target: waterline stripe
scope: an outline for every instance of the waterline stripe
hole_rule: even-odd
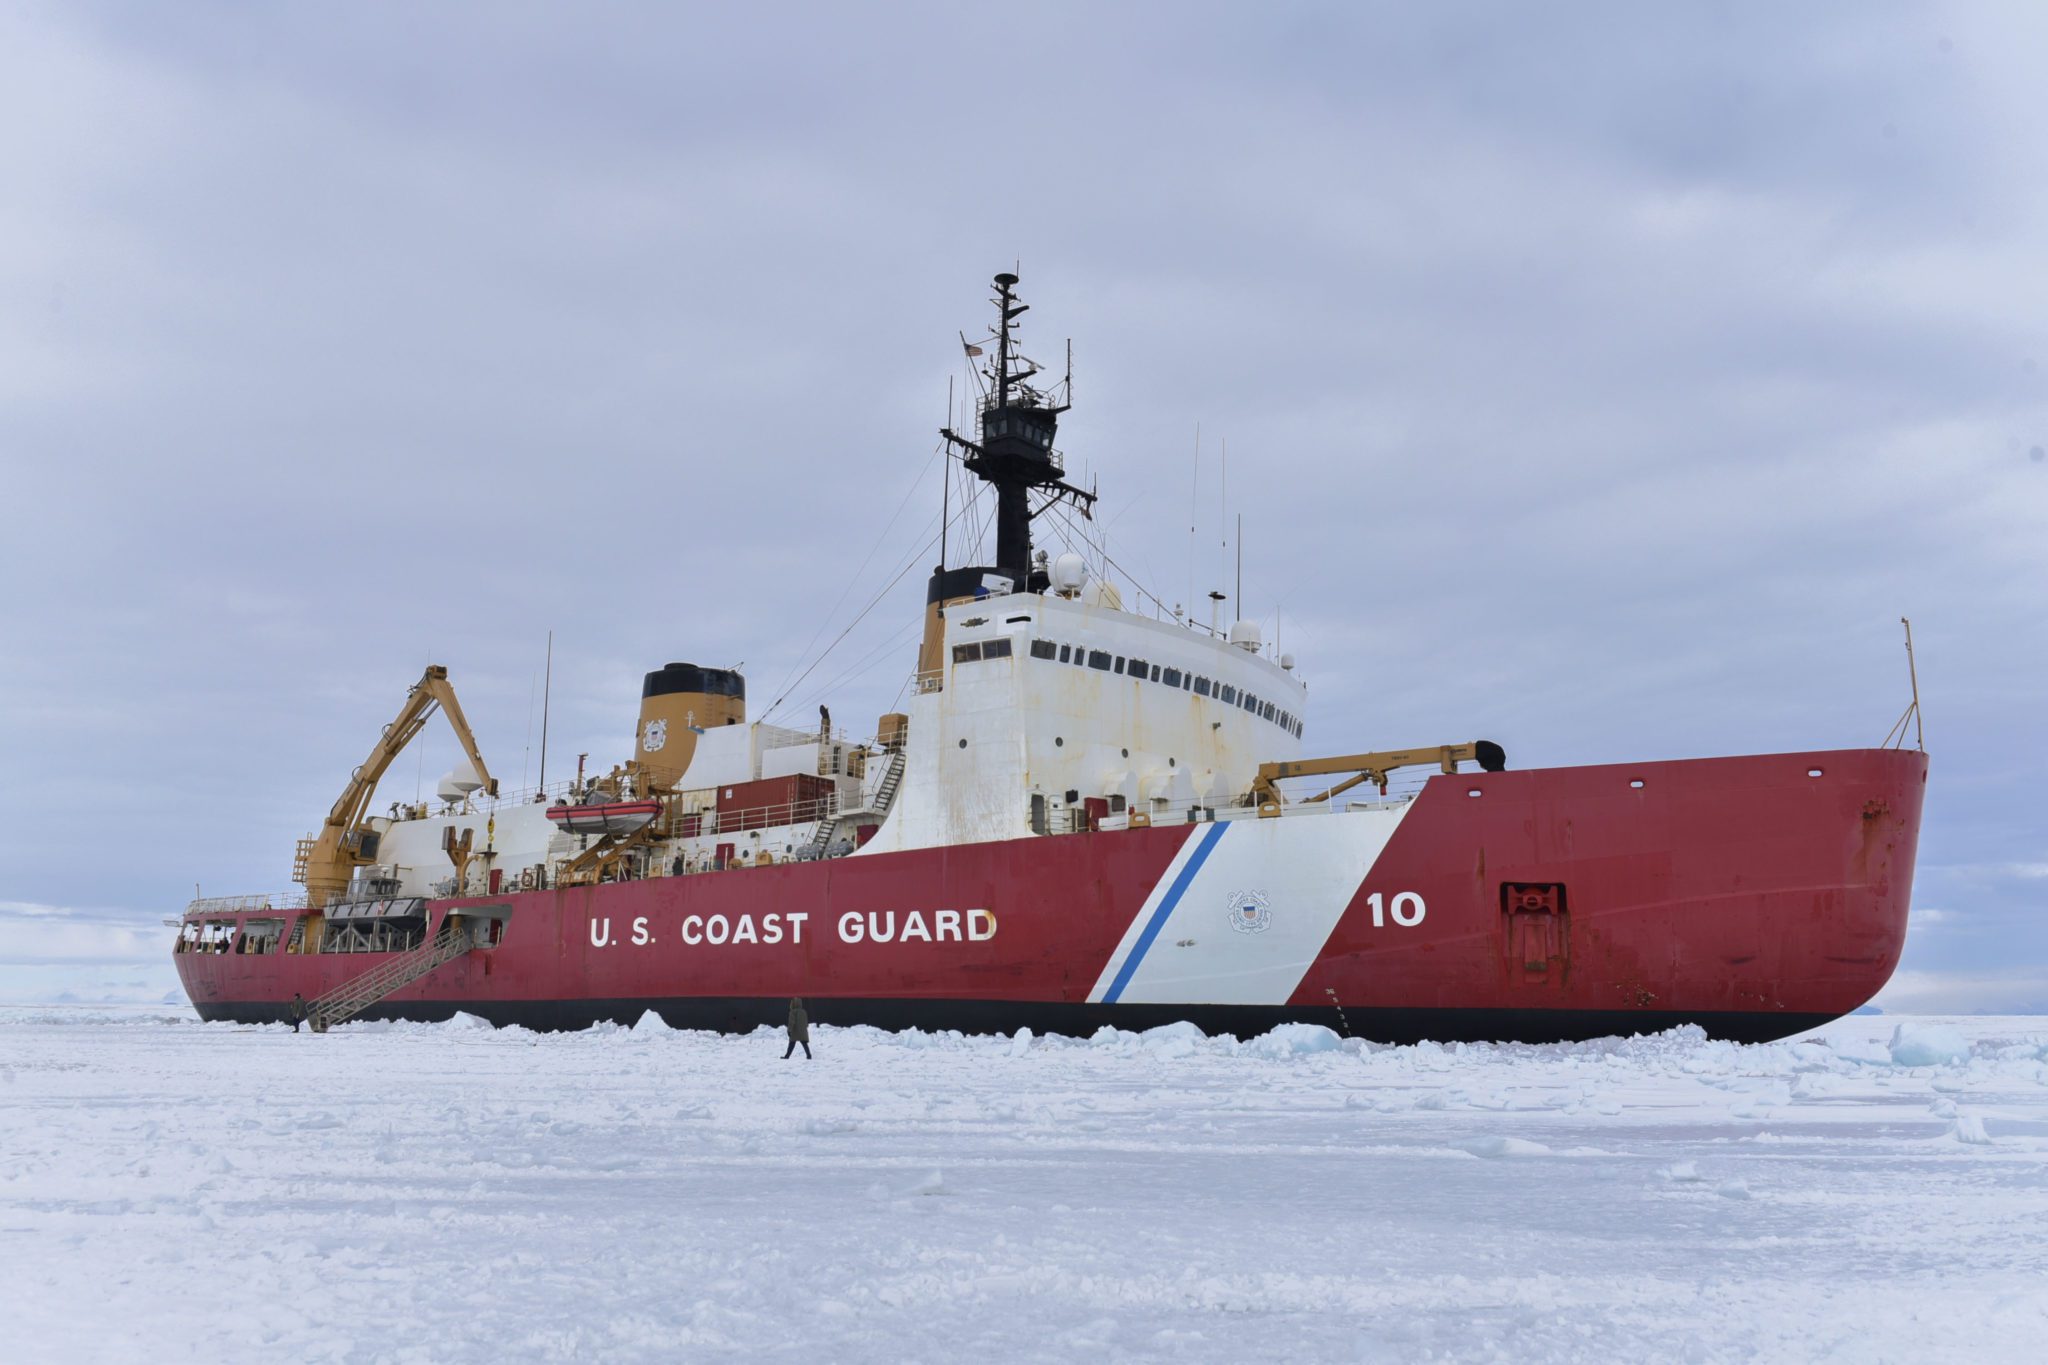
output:
[[[1103,1003],[1116,1003],[1154,940],[1227,827],[1224,822],[1215,822],[1203,834],[1194,852],[1153,914],[1103,998]]]

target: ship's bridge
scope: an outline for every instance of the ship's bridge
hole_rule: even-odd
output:
[[[1234,642],[1177,622],[1154,620],[1122,610],[1093,585],[1072,595],[1012,593],[954,602],[941,608],[942,634],[935,665],[920,672],[910,711],[908,765],[896,810],[866,849],[878,851],[1066,832],[1104,814],[1185,816],[1190,807],[1233,805],[1248,790],[1259,764],[1298,757],[1307,688],[1293,672],[1260,653],[1256,632],[1241,623]]]

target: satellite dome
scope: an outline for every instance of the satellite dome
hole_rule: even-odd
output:
[[[1071,597],[1077,595],[1088,580],[1087,563],[1081,555],[1070,551],[1060,555],[1052,561],[1050,572],[1050,583],[1060,596]]]
[[[461,802],[483,785],[477,777],[471,765],[461,764],[440,778],[436,790],[437,799],[450,803]]]

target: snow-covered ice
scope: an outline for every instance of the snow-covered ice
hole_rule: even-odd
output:
[[[1563,1046],[1375,1046],[1298,1026],[1241,1045],[1181,1026],[1089,1038],[904,1035],[813,1027],[814,1062],[782,1061],[780,1033],[732,1038],[643,1025],[545,1036],[478,1025],[355,1025],[326,1036],[197,1023],[173,1011],[0,1010],[0,1283],[6,1286],[5,1356],[15,1360],[923,1360],[1901,1360],[2037,1358],[2048,1314],[2048,1018],[1846,1019],[1802,1040],[1743,1048],[1687,1033]]]

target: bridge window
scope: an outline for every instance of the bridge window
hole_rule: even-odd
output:
[[[1061,644],[1058,650],[1058,662],[1063,663],[1069,662],[1071,649],[1069,645]]]
[[[1126,663],[1126,658],[1123,656],[1117,656],[1114,663],[1114,667],[1113,671],[1117,674],[1121,675],[1125,673]]]
[[[1091,650],[1088,655],[1087,663],[1090,668],[1102,671],[1109,671],[1112,665],[1112,657],[1108,652],[1099,650]]]
[[[954,645],[952,652],[952,659],[956,665],[965,662],[979,660],[982,656],[982,644],[977,642]]]
[[[205,921],[198,929],[198,933],[187,951],[209,954],[224,954],[232,951],[236,934],[236,924],[230,920]]]
[[[1181,671],[1174,668],[1165,668],[1162,681],[1166,687],[1179,688],[1182,682]]]
[[[243,940],[238,951],[253,955],[263,955],[277,952],[284,925],[283,919],[249,919],[244,926]]]
[[[1129,660],[1127,672],[1129,676],[1143,680],[1146,674],[1147,668],[1145,661],[1133,658]]]
[[[1030,654],[1032,658],[1050,660],[1055,658],[1057,650],[1053,642],[1042,640],[1033,640],[1030,644]]]
[[[1161,677],[1161,667],[1155,664],[1150,666],[1150,681],[1155,682],[1159,682]]]
[[[1206,697],[1211,696],[1211,680],[1206,677],[1198,677],[1194,679],[1193,690],[1196,695]]]
[[[1013,642],[1008,636],[983,641],[982,652],[982,659],[990,659],[1013,657]]]

